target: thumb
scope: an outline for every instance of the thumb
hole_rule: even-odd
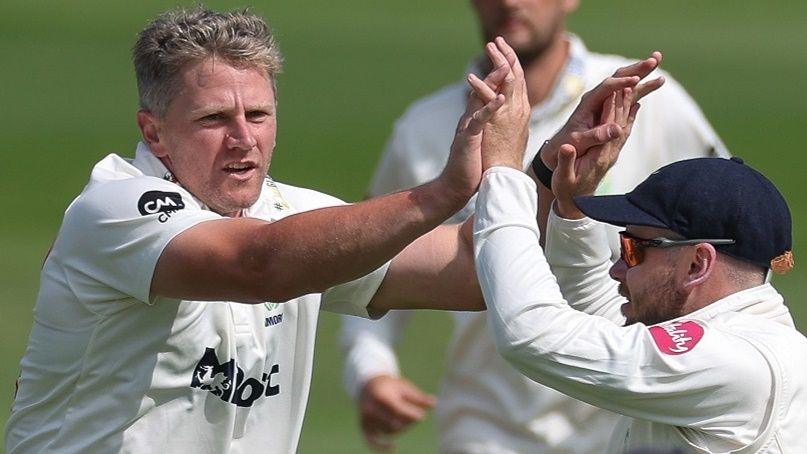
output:
[[[575,165],[577,152],[574,146],[569,144],[565,144],[560,147],[558,154],[558,165],[555,172],[562,181],[569,183],[573,183],[575,179]]]

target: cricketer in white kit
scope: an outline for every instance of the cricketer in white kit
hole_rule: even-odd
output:
[[[576,143],[564,126],[540,153],[540,159],[553,171],[551,183],[541,178],[542,186],[551,187],[555,200],[548,224],[545,259],[535,215],[538,206],[535,182],[521,171],[524,149],[517,146],[497,147],[487,159],[475,209],[474,245],[477,273],[488,309],[486,316],[498,351],[509,363],[531,379],[599,407],[622,414],[606,453],[656,452],[717,453],[793,453],[807,450],[803,429],[807,424],[807,338],[797,330],[781,295],[768,282],[771,272],[785,273],[793,269],[791,214],[784,198],[769,180],[737,158],[700,158],[681,161],[661,167],[626,195],[593,196],[599,180],[616,160],[638,109],[629,89],[607,101],[601,117],[619,124],[624,134],[605,144],[592,147]],[[620,259],[612,264],[607,231],[601,222],[626,228],[620,235]],[[500,137],[518,133],[520,126],[494,121],[487,128]]]
[[[136,116],[143,140],[132,161],[110,154],[94,167],[88,185],[66,210],[59,233],[43,267],[33,323],[6,432],[6,451],[11,454],[34,452],[124,452],[295,453],[310,385],[316,321],[319,308],[361,316],[380,315],[391,309],[417,308],[482,310],[485,306],[475,285],[470,228],[439,226],[466,203],[478,186],[481,175],[483,125],[514,98],[504,94],[485,104],[471,97],[444,174],[428,184],[384,197],[348,205],[321,193],[272,182],[267,175],[277,135],[274,81],[282,60],[266,22],[247,11],[221,13],[200,8],[171,10],[157,17],[140,34],[133,50],[141,107]],[[498,59],[486,83],[508,87],[512,68],[497,48],[507,49],[503,40],[489,50]],[[436,275],[448,272],[464,278],[432,287]]]
[[[454,329],[445,359],[446,369],[441,382],[436,410],[440,451],[447,453],[511,453],[547,450],[556,453],[594,453],[610,436],[616,420],[612,413],[584,403],[532,381],[517,372],[497,354],[484,314],[453,312]],[[643,101],[642,108],[620,158],[598,187],[597,194],[625,193],[661,165],[683,159],[705,156],[728,156],[727,150],[694,101],[676,81],[659,69],[666,78],[665,86]],[[415,102],[397,122],[373,177],[369,192],[372,197],[428,182],[439,174],[446,162],[456,120],[463,113],[467,89],[464,82],[458,82]],[[583,94],[629,61],[623,57],[590,52],[576,35],[568,34],[569,58],[546,100],[532,108],[529,124],[530,134],[524,164],[526,169],[544,141],[564,124]],[[356,399],[366,381],[378,375],[401,375],[394,349],[409,320],[410,312],[394,311],[377,321],[344,316],[340,338],[345,354],[345,385],[349,394]],[[474,198],[447,222],[462,222],[474,211]],[[618,256],[617,235],[615,229],[610,234],[614,261]],[[471,72],[480,73],[480,61],[470,66]]]
[[[166,168],[142,142],[133,161],[111,154],[96,165],[86,188],[67,210],[62,228],[42,271],[42,283],[35,312],[35,322],[22,364],[23,372],[7,435],[10,452],[185,452],[200,449],[205,452],[245,452],[256,446],[267,446],[268,452],[293,452],[299,437],[310,383],[318,309],[368,316],[366,306],[384,277],[388,265],[355,282],[333,287],[322,296],[310,294],[283,303],[245,304],[222,302],[181,301],[149,295],[153,269],[164,248],[177,234],[200,223],[224,219],[175,182]],[[318,192],[276,183],[267,177],[258,200],[242,215],[273,222],[301,211],[342,204],[339,200]]]
[[[545,260],[538,243],[540,234],[534,221],[535,183],[526,176],[512,169],[495,168],[486,172],[477,203],[475,236],[478,271],[488,305],[489,322],[498,346],[509,362],[528,377],[574,397],[625,416],[619,419],[608,448],[600,452],[623,453],[649,448],[679,448],[688,453],[795,453],[807,450],[803,429],[807,424],[807,370],[802,359],[807,355],[807,340],[796,329],[781,296],[769,283],[734,293],[698,311],[651,327],[639,323],[623,328],[625,317],[619,310],[625,299],[618,294],[617,283],[609,278],[610,254],[603,224],[587,219],[572,221],[550,215]]]

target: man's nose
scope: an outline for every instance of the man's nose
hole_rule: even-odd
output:
[[[257,141],[253,135],[245,120],[243,119],[235,119],[229,131],[225,137],[225,141],[228,148],[242,150],[250,150],[257,145]]]
[[[624,282],[627,269],[627,266],[622,258],[621,258],[613,264],[609,270],[609,274],[612,279],[622,282]]]

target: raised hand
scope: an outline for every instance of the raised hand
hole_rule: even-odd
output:
[[[492,96],[483,97],[472,94],[469,96],[465,111],[458,123],[447,164],[435,182],[443,185],[445,193],[448,197],[454,195],[464,204],[477,190],[483,169],[482,154],[483,131],[486,125],[505,104],[506,96],[502,94],[497,94],[488,89]],[[505,79],[511,71],[510,67],[506,59],[503,57],[494,61],[494,68],[483,82],[474,76],[475,81],[479,81],[482,85],[496,87],[503,84]]]
[[[577,107],[561,130],[542,148],[540,158],[551,170],[557,166],[557,156],[561,145],[568,144],[576,148],[578,157],[593,151],[604,152],[615,159],[630,133],[638,108],[638,101],[664,84],[664,77],[658,77],[647,82],[639,83],[660,64],[663,55],[659,52],[653,52],[649,58],[621,68],[583,96]],[[616,103],[617,93],[621,93],[623,103]]]
[[[631,132],[639,107],[638,101],[664,84],[664,77],[658,77],[647,82],[639,83],[658,66],[662,58],[661,52],[653,52],[650,57],[619,69],[610,77],[585,94],[569,119],[559,132],[542,147],[535,159],[540,160],[548,167],[555,170],[552,180],[552,191],[557,201],[555,207],[560,216],[571,219],[583,217],[572,201],[573,196],[593,193],[608,170],[612,167]],[[540,210],[539,223],[547,216],[549,205],[545,203]]]
[[[378,451],[389,451],[394,450],[395,446],[392,436],[402,431],[411,425],[423,419],[427,411],[435,405],[436,401],[435,397],[424,392],[408,380],[403,378],[386,375],[381,375],[371,379],[364,385],[359,400],[360,421],[363,434],[368,445]]]
[[[524,153],[529,133],[528,126],[530,110],[523,70],[514,51],[501,37],[497,37],[493,42],[486,45],[486,53],[493,63],[494,69],[483,81],[472,74],[467,77],[475,95],[481,102],[489,102],[503,98],[503,104],[491,117],[485,126],[482,141],[482,170],[495,166],[508,166],[522,170]]]

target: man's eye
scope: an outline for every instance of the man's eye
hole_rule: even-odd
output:
[[[218,113],[212,113],[214,114],[209,114],[204,116],[200,118],[200,121],[205,122],[213,122],[218,121],[224,118],[222,114]]]
[[[253,122],[258,122],[259,123],[265,121],[271,114],[265,111],[251,111],[246,114],[247,120]]]

